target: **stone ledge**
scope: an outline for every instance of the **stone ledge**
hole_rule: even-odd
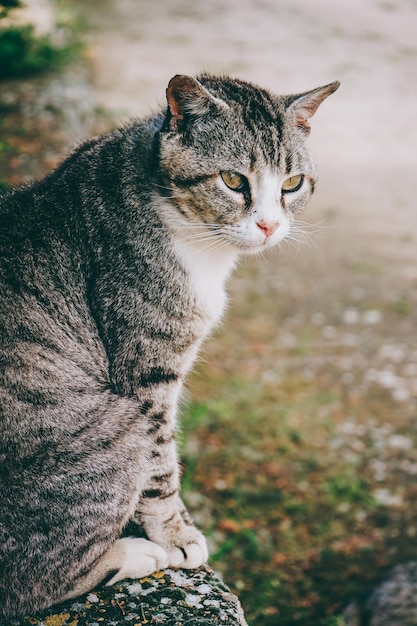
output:
[[[351,604],[343,614],[343,626],[400,626],[416,626],[417,622],[417,561],[411,561],[407,563],[398,565],[389,572],[386,579],[363,597]]]
[[[178,570],[168,569],[139,580],[127,580],[110,587],[101,587],[79,598],[67,601],[12,625],[16,626],[118,626],[122,625],[143,626],[150,624],[169,626],[248,626],[239,601],[209,567],[205,566],[196,570]]]

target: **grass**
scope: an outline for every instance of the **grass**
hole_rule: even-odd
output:
[[[253,268],[241,271],[240,285],[231,315],[223,330],[209,343],[206,362],[200,363],[189,384],[193,397],[182,413],[185,500],[188,492],[200,491],[211,508],[205,530],[211,544],[211,562],[243,602],[249,624],[260,626],[336,626],[344,623],[339,614],[345,605],[381,578],[389,566],[417,555],[417,551],[410,542],[417,520],[413,503],[416,492],[413,475],[404,470],[404,460],[415,453],[394,448],[398,434],[415,442],[415,404],[397,404],[388,392],[376,386],[365,390],[342,384],[337,362],[351,353],[342,343],[343,329],[336,328],[337,337],[326,346],[319,329],[303,318],[295,329],[291,307],[271,307],[271,293],[266,292],[267,305],[257,298],[258,316],[252,307],[252,316],[242,287],[253,281]],[[375,352],[383,341],[374,328],[361,350],[375,367]],[[378,307],[402,319],[409,310],[401,306],[392,307],[392,293],[386,303],[372,299],[372,308]],[[386,504],[376,497],[377,489],[402,495],[402,503]],[[375,477],[374,459],[388,467],[384,480]],[[291,326],[296,337],[296,342],[276,342]]]
[[[310,389],[300,404],[293,380],[292,391],[293,405],[272,409],[273,399],[268,397],[261,407],[257,401],[257,389],[253,389],[246,379],[242,384],[241,392],[246,404],[246,411],[242,410],[242,397],[229,398],[228,403],[218,401],[190,405],[184,415],[185,428],[202,443],[197,455],[187,455],[185,450],[185,487],[202,491],[212,501],[212,527],[206,530],[216,545],[210,563],[222,572],[228,583],[238,592],[246,610],[248,621],[261,626],[280,624],[330,624],[328,612],[340,607],[372,580],[378,578],[380,569],[388,563],[384,538],[392,527],[393,520],[384,520],[384,529],[378,529],[378,506],[371,494],[371,478],[367,476],[362,463],[349,465],[330,449],[326,449],[326,439],[333,434],[327,419],[307,423],[297,432],[291,423],[294,417],[304,413],[311,421],[312,409],[318,412],[323,405],[315,389]]]

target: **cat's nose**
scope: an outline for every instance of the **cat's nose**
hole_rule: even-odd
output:
[[[280,224],[278,222],[272,223],[267,223],[263,221],[261,221],[256,223],[257,226],[262,230],[266,237],[267,238],[269,237],[276,231]]]

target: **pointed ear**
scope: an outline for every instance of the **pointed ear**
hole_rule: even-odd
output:
[[[322,102],[341,86],[339,81],[335,81],[322,87],[317,88],[310,91],[288,97],[286,101],[286,107],[288,111],[294,111],[297,125],[298,126],[308,133],[311,129],[307,120],[314,115]]]
[[[190,118],[203,118],[215,108],[229,109],[228,105],[222,100],[214,96],[195,79],[186,75],[176,75],[170,80],[166,93],[168,105],[169,123],[170,130],[176,131],[180,128],[183,122]]]

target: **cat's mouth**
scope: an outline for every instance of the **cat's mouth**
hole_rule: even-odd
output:
[[[234,232],[228,232],[227,236],[230,242],[237,246],[241,250],[247,252],[257,252],[265,250],[278,244],[288,235],[290,229],[290,225],[284,221],[283,223],[276,221],[269,222],[263,221],[258,221],[243,225]]]

